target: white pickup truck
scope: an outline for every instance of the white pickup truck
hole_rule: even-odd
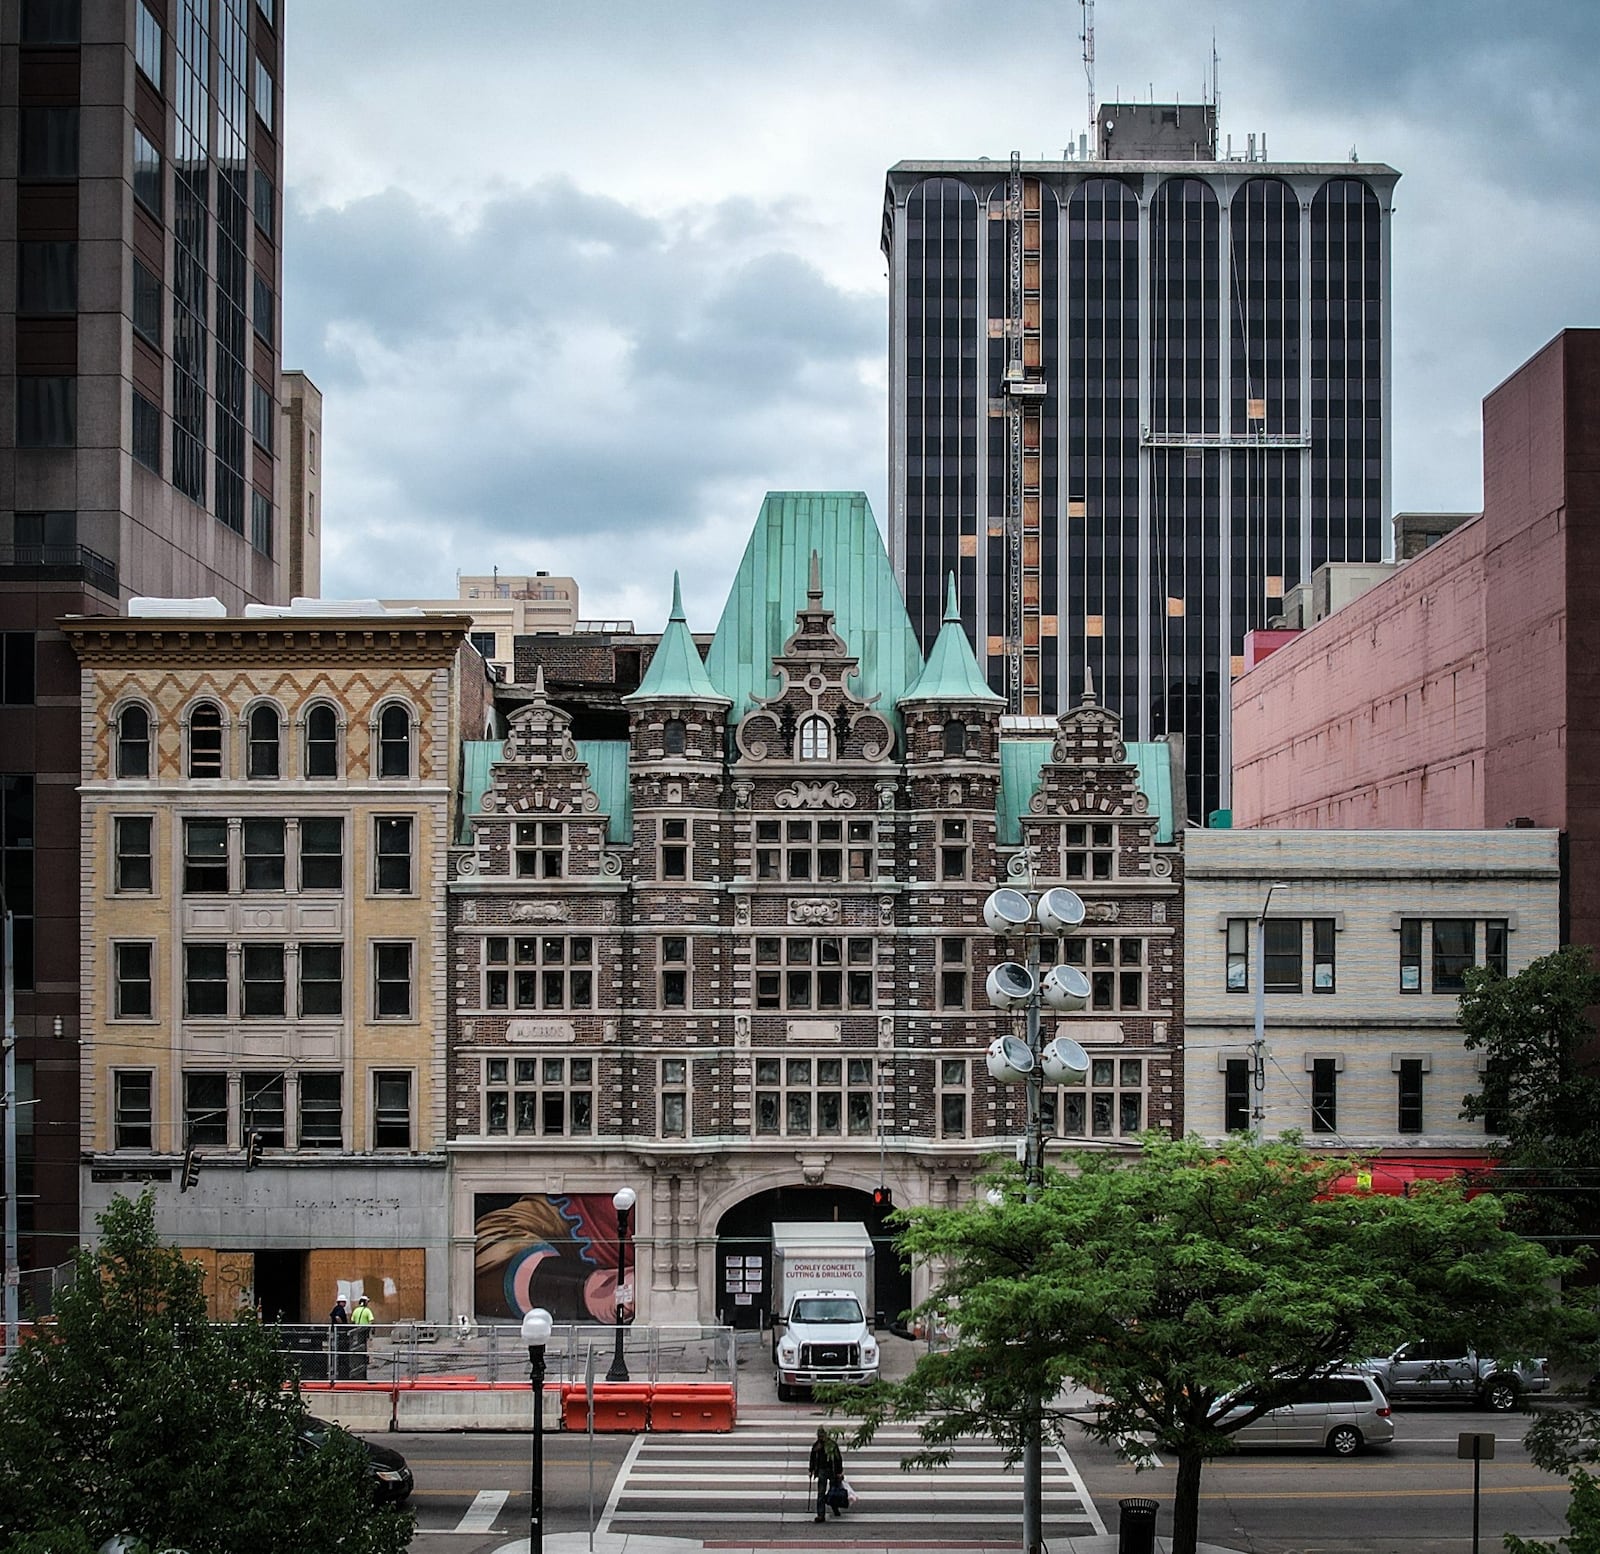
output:
[[[868,1318],[873,1292],[873,1245],[863,1223],[781,1223],[773,1225],[773,1358],[777,1371],[777,1396],[787,1402],[802,1391],[824,1382],[871,1383],[879,1374],[879,1349]]]

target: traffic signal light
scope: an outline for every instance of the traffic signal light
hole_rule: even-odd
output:
[[[875,1206],[886,1209],[893,1207],[893,1199],[891,1190],[885,1186],[880,1186],[873,1191],[873,1201]]]
[[[245,1171],[253,1170],[260,1162],[263,1148],[262,1135],[258,1132],[253,1131],[248,1134]]]
[[[185,1192],[198,1184],[203,1156],[191,1147],[185,1152],[180,1181],[180,1191]]]

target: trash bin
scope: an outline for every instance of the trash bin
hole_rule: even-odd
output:
[[[1159,1502],[1149,1499],[1130,1498],[1119,1500],[1119,1521],[1117,1554],[1155,1554],[1156,1522]]]

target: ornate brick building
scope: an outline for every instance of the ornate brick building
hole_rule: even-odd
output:
[[[82,668],[82,1198],[85,1236],[112,1195],[155,1183],[159,1230],[206,1264],[217,1315],[248,1299],[287,1321],[320,1321],[336,1294],[369,1294],[382,1322],[442,1311],[446,1285],[444,854],[454,827],[461,734],[484,732],[490,714],[483,661],[463,644],[470,621],[338,608],[255,609],[243,619],[181,600],[155,613],[64,622]],[[200,1162],[191,1190],[179,1191],[188,1151]]]
[[[1060,949],[1091,977],[1091,1008],[1061,1023],[1093,1056],[1088,1084],[1046,1098],[1056,1138],[1129,1151],[1143,1127],[1181,1127],[1181,868],[1171,832],[1172,773],[1164,745],[1130,751],[1092,694],[1062,718],[1008,726],[952,606],[924,662],[864,498],[858,495],[769,495],[704,662],[678,604],[629,707],[628,740],[581,740],[538,674],[502,745],[467,747],[467,821],[450,858],[451,1309],[506,1321],[538,1302],[560,1317],[610,1321],[620,1279],[614,1191],[637,1191],[636,1246],[620,1270],[624,1292],[645,1320],[756,1320],[768,1307],[767,1241],[774,1218],[858,1218],[881,1230],[880,1185],[898,1205],[962,1200],[989,1157],[1010,1151],[1023,1126],[1023,1096],[989,1081],[982,1054],[1013,1022],[987,1005],[984,977],[1009,952],[982,925],[983,899],[999,883],[1068,884],[1086,898],[1088,923]],[[911,1281],[885,1250],[878,1260],[878,1308],[892,1316],[912,1299]]]

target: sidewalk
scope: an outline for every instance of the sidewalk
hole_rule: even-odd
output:
[[[823,1554],[843,1549],[857,1554],[982,1554],[1017,1554],[1016,1543],[989,1545],[956,1540],[934,1544],[889,1544],[879,1541],[844,1538],[811,1544],[777,1540],[752,1545],[734,1542],[708,1542],[652,1536],[596,1535],[593,1541],[594,1554],[702,1554],[702,1550],[725,1554]],[[1117,1554],[1118,1538],[1113,1534],[1074,1538],[1054,1538],[1049,1542],[1050,1554]],[[588,1533],[548,1534],[543,1540],[544,1554],[588,1554],[590,1542]],[[529,1539],[520,1539],[499,1546],[493,1554],[529,1554]],[[1239,1554],[1222,1546],[1200,1543],[1199,1554]],[[1157,1537],[1156,1554],[1170,1554],[1170,1539]]]

